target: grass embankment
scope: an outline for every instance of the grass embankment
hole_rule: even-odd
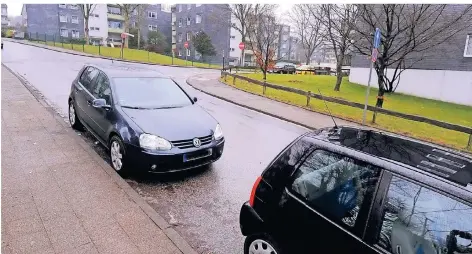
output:
[[[384,108],[394,111],[421,116],[446,122],[472,127],[472,107],[417,97],[398,93],[385,95]],[[468,141],[469,135],[467,134],[438,127],[429,124],[412,121],[387,115],[377,114],[376,123],[371,123],[373,113],[368,111],[367,115],[368,125],[405,135],[464,150]],[[337,92],[333,90],[336,78],[332,76],[327,76],[269,74],[266,82],[318,93],[319,88],[323,95],[360,103],[365,103],[366,87],[361,85],[349,82],[347,77],[342,80],[341,91]],[[327,102],[333,115],[360,123],[362,119],[363,110],[343,105]],[[306,107],[306,97],[288,92],[267,88],[265,96],[270,98],[299,106]],[[236,88],[257,94],[262,95],[262,87],[237,79],[235,84]],[[312,98],[308,108],[318,112],[327,113],[324,103],[320,100]],[[369,99],[369,105],[375,105],[377,93],[377,89],[371,87]],[[242,75],[262,81],[262,74],[256,73]],[[226,83],[232,86],[233,80],[228,75]]]
[[[168,65],[192,66],[192,61],[187,61],[174,57],[172,61],[172,57],[143,50],[125,48],[123,53],[124,59],[148,63]],[[121,58],[121,48],[117,47],[114,48],[110,47],[87,45],[75,44],[56,42],[47,41],[46,43],[42,42],[36,42],[36,43],[63,48],[86,53],[96,55],[100,55],[106,57]],[[217,65],[211,65],[204,63],[193,62],[194,67],[208,67],[217,69],[221,69],[221,66]]]

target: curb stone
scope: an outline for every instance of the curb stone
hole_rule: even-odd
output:
[[[102,158],[81,138],[71,129],[67,121],[56,110],[56,109],[47,102],[42,94],[36,89],[23,77],[2,63],[3,66],[19,79],[20,81],[35,98],[60,124],[64,128],[66,133],[72,137],[77,143],[79,143],[92,158],[113,180],[123,192],[125,192],[130,200],[138,205],[139,208],[155,223],[183,254],[197,254],[198,252],[194,250],[186,240],[160,215],[117,173]]]
[[[188,68],[201,69],[218,70],[222,70],[220,69],[205,67],[187,66],[175,65],[163,64],[153,63],[143,62],[131,60],[122,59],[110,57],[100,56],[87,53],[84,52],[80,53],[80,51],[74,52],[61,51],[60,49],[50,48],[54,46],[41,45],[33,43],[26,43],[21,41],[9,39],[8,39],[4,41],[7,41],[19,44],[36,47],[57,52],[74,55],[86,57],[96,58],[115,61],[121,62],[134,63],[150,65],[155,66],[164,66],[169,67]]]

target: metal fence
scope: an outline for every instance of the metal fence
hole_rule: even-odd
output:
[[[94,45],[92,42],[87,45],[85,37],[79,37],[75,38],[69,37],[64,37],[59,34],[50,34],[32,33],[25,33],[25,39],[34,42],[51,46],[59,47],[96,55],[113,58],[135,61],[167,65],[191,66],[198,67],[202,67],[221,68],[221,62],[209,61],[211,62],[197,61],[192,57],[188,57],[185,60],[185,56],[177,57],[170,51],[159,53],[157,53],[145,50],[145,43],[142,43],[142,49],[132,48],[127,48],[121,51],[121,45],[112,45],[112,43]],[[169,58],[162,58],[163,55]]]

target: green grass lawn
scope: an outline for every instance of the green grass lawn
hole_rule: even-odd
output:
[[[395,111],[409,114],[418,115],[446,122],[472,127],[472,107],[416,97],[397,93],[385,95],[384,108]],[[372,113],[368,111],[367,118],[370,125],[386,130],[453,147],[464,150],[468,141],[469,135],[459,132],[449,130],[423,123],[416,122],[386,115],[378,114],[375,125],[371,123]],[[333,90],[336,78],[332,76],[291,75],[287,74],[268,74],[267,82],[318,93],[318,88],[326,96],[335,97],[364,104],[366,87],[361,85],[349,82],[348,78],[344,78],[339,93]],[[362,122],[362,109],[327,102],[329,107],[334,115],[339,117],[357,122]],[[266,93],[267,97],[299,106],[306,107],[306,97],[296,94],[267,88]],[[236,87],[249,92],[262,95],[262,87],[240,80],[236,80]],[[312,110],[327,113],[323,101],[312,98],[308,107]],[[371,87],[369,99],[369,105],[375,105],[377,93],[377,89]],[[242,75],[262,81],[262,73],[249,73]],[[228,76],[226,84],[233,85],[232,78]]]
[[[172,57],[143,50],[124,48],[124,59],[150,63],[169,65],[173,64],[183,66],[192,66],[192,62],[179,59],[175,57],[172,60]],[[91,54],[104,56],[106,57],[121,58],[121,49],[118,47],[113,48],[111,47],[101,47],[90,45],[86,45],[55,42],[56,43],[49,41],[45,43],[50,46],[54,46],[58,47],[87,53]],[[193,62],[193,66],[198,67],[208,67],[217,69],[221,69],[221,66],[217,65],[211,65],[204,63]],[[39,44],[44,44],[44,42],[39,42]]]

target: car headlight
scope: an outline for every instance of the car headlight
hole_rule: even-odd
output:
[[[142,133],[139,138],[140,147],[142,148],[154,150],[170,150],[172,147],[171,143],[165,139],[151,134]]]
[[[214,132],[213,137],[214,135],[215,140],[219,140],[219,139],[223,138],[223,133],[220,125],[218,123],[217,125]]]

